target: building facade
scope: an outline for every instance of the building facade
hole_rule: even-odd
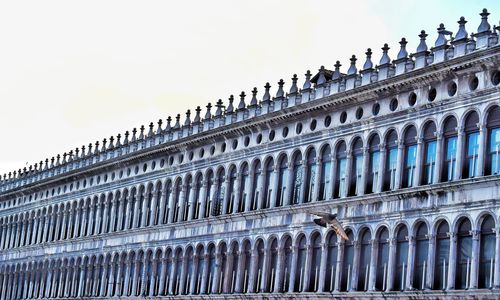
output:
[[[267,83],[262,98],[254,88],[250,101],[242,91],[237,106],[232,95],[226,107],[220,99],[213,108],[209,103],[203,115],[199,107],[181,122],[180,117],[143,128],[78,148],[26,169],[4,175],[0,184],[0,299],[127,298],[311,298],[352,297],[356,298],[457,297],[500,298],[500,56],[499,27],[488,23],[488,12],[483,10],[477,33],[468,35],[463,17],[454,36],[441,23],[434,47],[428,48],[423,30],[415,53],[409,55],[403,38],[396,60],[390,60],[386,44],[378,65],[373,64],[369,48],[362,69],[358,71],[354,55],[346,73],[342,73],[338,62],[331,71],[322,67],[314,77],[308,70],[301,90],[294,74],[288,93],[284,92],[284,80],[280,81],[274,98]],[[342,241],[331,230],[316,226],[312,221],[311,211],[337,212],[350,240]]]

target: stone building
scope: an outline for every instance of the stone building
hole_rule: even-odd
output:
[[[403,38],[396,59],[391,61],[385,44],[378,65],[374,65],[370,48],[359,72],[353,55],[347,73],[341,73],[339,61],[332,71],[321,67],[315,76],[307,71],[301,90],[294,74],[287,94],[282,79],[273,98],[268,83],[261,97],[255,88],[249,100],[243,91],[235,103],[232,95],[226,107],[221,100],[203,112],[200,107],[185,116],[154,125],[78,148],[0,178],[0,299],[80,298],[208,298],[267,298],[395,297],[500,297],[500,152],[500,56],[499,27],[488,23],[488,12],[484,9],[476,33],[469,36],[462,17],[455,35],[440,25],[434,47],[428,48],[423,30],[415,53],[408,54]],[[310,211],[336,212],[350,239],[343,242],[332,231],[313,224]]]

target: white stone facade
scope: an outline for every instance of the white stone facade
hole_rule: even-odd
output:
[[[249,106],[242,92],[238,106],[217,104],[217,111],[212,115],[210,103],[203,119],[198,108],[192,121],[189,110],[184,123],[172,125],[144,128],[121,141],[120,135],[57,157],[5,176],[0,183],[0,299],[83,298],[199,298],[268,298],[395,297],[464,297],[500,298],[500,169],[500,44],[496,27],[489,24],[486,10],[474,38],[468,37],[463,18],[451,44],[442,25],[434,47],[428,52],[423,31],[417,52],[408,56],[404,38],[396,61],[389,60],[386,45],[378,67],[371,63],[371,49],[362,70],[357,72],[354,56],[347,74],[321,68],[316,77],[308,72],[302,89],[297,89],[297,77],[293,76],[290,92],[285,94],[281,80],[275,98],[270,97],[268,84],[260,102],[255,89]],[[310,211],[336,212],[350,239],[341,242],[331,230],[315,226]]]

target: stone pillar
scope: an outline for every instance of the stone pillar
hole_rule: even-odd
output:
[[[157,280],[158,275],[157,272],[157,261],[153,256],[152,261],[152,266],[151,275],[149,279],[149,291],[148,295],[144,295],[147,296],[153,297],[154,295],[155,284]],[[155,197],[154,195],[153,197]],[[154,255],[153,253],[152,255]]]
[[[190,194],[188,200],[191,205],[190,207],[190,211],[188,213],[188,221],[193,220],[198,204],[198,199],[196,199],[196,196],[198,188],[200,188],[200,192],[197,193],[201,194],[201,187],[198,186],[196,181],[194,180],[193,179],[192,190]],[[198,197],[200,196],[199,194]]]
[[[263,195],[264,199],[268,200],[267,199],[269,198],[269,207],[271,208],[276,207],[279,183],[279,167],[276,162],[272,173],[270,174],[271,176],[270,183],[269,181],[269,186],[268,195]]]
[[[359,273],[360,265],[360,252],[361,244],[359,240],[355,240],[354,243],[354,249],[353,264],[350,283],[350,287],[346,288],[350,291],[356,291],[357,289]]]
[[[20,223],[22,224],[22,228],[20,238],[18,243],[18,247],[24,246],[25,237],[27,229],[27,224],[26,220],[23,219]]]
[[[160,224],[165,224],[165,220],[166,216],[165,215],[168,203],[167,202],[167,196],[169,195],[168,191],[166,187],[162,187],[161,197],[160,204],[160,208],[158,222]]]
[[[314,188],[311,201],[318,201],[319,199],[320,188],[321,182],[321,174],[326,171],[322,169],[322,159],[320,155],[316,158],[316,173],[314,179],[313,177],[314,183]]]
[[[177,222],[184,220],[185,210],[186,207],[185,206],[187,189],[188,189],[187,183],[186,183],[182,185],[181,192],[179,196],[180,199],[178,201],[179,205],[179,209],[178,213]]]
[[[133,213],[132,228],[137,228],[140,226],[139,221],[139,216],[140,206],[139,208],[140,202],[140,198],[139,189],[136,189],[136,191],[135,195],[131,195],[131,199],[133,196],[135,199],[134,207],[133,209]]]
[[[199,201],[201,201],[200,209],[198,213],[199,219],[200,219],[204,218],[207,204],[208,200],[207,197],[209,185],[207,179],[204,179],[203,182],[201,189],[201,196]]]
[[[114,273],[115,273],[115,263],[112,259],[109,263],[108,269],[109,267],[110,269],[109,275],[106,286],[106,290],[104,294],[103,293],[103,297],[111,297],[112,295],[113,287],[116,285]]]
[[[196,280],[198,277],[198,267],[199,259],[197,254],[195,252],[193,255],[193,256],[192,277],[191,275],[189,286],[189,291],[187,292],[191,295],[194,295],[196,292],[196,286],[197,288]]]
[[[231,193],[229,193],[230,189],[230,184],[231,178],[230,180],[230,176],[228,173],[227,180],[225,180],[223,184],[225,185],[225,191],[226,191],[224,196],[222,199],[222,209],[220,214],[223,215],[227,213],[229,208],[231,197]],[[234,194],[234,190],[233,188],[233,192]],[[234,202],[233,205],[234,207]]]
[[[91,291],[93,296],[97,296],[100,295],[100,291],[98,290],[99,276],[99,271],[100,267],[97,261],[96,261],[94,265],[94,275],[93,282],[92,291]]]
[[[149,209],[147,205],[148,203],[148,198],[149,196],[147,190],[145,189],[140,197],[142,197],[142,203],[141,214],[142,214],[139,226],[144,228],[145,227],[148,225],[148,211],[150,208]]]
[[[82,297],[84,296],[85,288],[85,283],[86,281],[84,280],[85,270],[85,265],[84,267],[83,262],[82,260],[82,264],[80,267],[79,285],[78,297]]]
[[[54,239],[54,236],[55,226],[57,219],[57,214],[59,213],[55,213],[53,210],[52,213],[48,215],[48,220],[49,224],[47,237],[46,242],[55,240]],[[16,238],[19,238],[19,225],[18,223]]]
[[[124,195],[123,200],[127,199],[126,200],[126,205],[125,216],[125,225],[123,229],[124,230],[126,230],[130,228],[131,220],[133,212],[132,201],[132,195],[129,194],[125,197]]]
[[[336,197],[336,195],[334,195],[335,191],[335,187],[337,179],[337,160],[335,156],[332,157],[331,172],[331,177],[330,175],[331,181],[330,186],[327,188],[328,190],[326,198],[326,200],[328,200]]]
[[[289,283],[288,292],[293,293],[294,289],[295,280],[297,268],[298,252],[297,246],[292,246],[292,257],[290,275],[290,279]]]
[[[383,189],[385,173],[386,162],[387,156],[387,151],[385,143],[381,143],[380,145],[379,143],[379,156],[378,177],[378,181],[376,185],[376,190],[372,192],[376,193],[381,192]]]
[[[108,285],[107,280],[107,273],[109,265],[105,262],[105,258],[104,257],[102,264],[101,269],[102,267],[102,272],[100,282],[101,280],[100,289],[100,290],[98,294],[99,295],[102,297],[105,297],[106,295],[106,289]]]
[[[472,250],[471,265],[470,276],[469,285],[469,289],[477,289],[478,287],[478,280],[480,257],[480,248],[479,246],[480,232],[479,230],[475,230],[471,232],[472,236]]]
[[[97,205],[99,204],[94,204],[91,202],[89,207],[88,210],[89,210],[87,222],[87,229],[86,236],[90,236],[94,234],[97,222]]]
[[[251,253],[251,258],[249,274],[248,279],[248,292],[250,293],[254,293],[259,292],[255,290],[256,283],[257,272],[258,266],[258,257],[257,250],[252,248]]]
[[[241,191],[242,191],[242,174],[238,173],[235,182],[235,187],[233,190],[234,195],[235,195],[232,209],[232,213],[238,212],[239,208],[241,202],[243,197],[245,197]],[[248,202],[252,202],[247,199],[246,200],[245,206],[246,206]],[[229,194],[228,199],[230,200],[232,196],[228,193]],[[248,176],[247,181],[251,180],[250,176]],[[243,210],[247,209],[243,206]]]
[[[309,167],[307,164],[307,160],[302,160],[301,162],[302,168],[302,172],[301,176],[302,178],[302,182],[299,189],[299,196],[298,203],[301,204],[305,202],[305,199],[306,185],[310,183],[308,182],[307,181],[307,176],[306,176],[309,171]],[[308,199],[311,201],[312,201],[312,199]]]
[[[433,179],[433,183],[437,183],[441,181],[441,173],[443,161],[443,152],[444,148],[443,133],[439,131],[438,130],[435,134],[436,138],[436,157],[434,173]]]
[[[137,294],[137,284],[141,279],[139,275],[138,275],[140,271],[139,266],[139,262],[137,258],[136,259],[134,262],[131,262],[135,264],[135,265],[133,277],[132,279],[131,296],[136,296]],[[138,203],[138,201],[135,202]]]
[[[149,210],[150,211],[149,216],[149,224],[148,222],[147,226],[152,226],[157,225],[157,220],[156,222],[158,215],[157,209],[158,203],[158,191],[156,188],[152,191],[152,195],[151,206]]]
[[[121,258],[119,257],[117,262],[117,266],[115,286],[115,292],[114,296],[122,296],[122,265]]]
[[[394,283],[395,271],[396,263],[395,259],[396,253],[396,239],[394,238],[389,238],[389,255],[387,272],[387,276],[386,280],[387,282],[386,287],[386,291],[392,291],[394,288]]]
[[[426,278],[425,289],[431,289],[434,281],[434,276],[436,249],[436,239],[435,235],[430,234],[428,235],[429,241],[429,245],[427,263],[427,271]]]
[[[165,280],[167,265],[167,258],[162,257],[161,260],[161,265],[162,263],[160,274],[160,279],[158,291],[158,295],[164,295],[165,293]]]
[[[455,174],[453,179],[456,180],[461,179],[462,177],[463,162],[464,156],[464,136],[465,138],[464,130],[463,126],[458,126],[457,129],[457,144],[456,163]]]
[[[109,231],[108,224],[114,219],[109,220],[108,216],[108,212],[110,208],[107,200],[105,200],[104,208],[103,213],[102,224],[100,233],[106,233]]]
[[[295,182],[294,173],[294,166],[293,161],[289,161],[287,165],[288,175],[285,193],[281,194],[284,195],[284,199],[282,205],[285,206],[291,205],[293,201],[292,197],[294,188],[294,180]],[[300,204],[300,200],[299,198],[299,202]]]
[[[207,294],[208,286],[208,276],[209,274],[208,269],[209,261],[209,257],[207,253],[205,253],[204,256],[204,265],[202,277],[201,282],[200,294]]]
[[[69,212],[64,210],[62,214],[61,228],[60,233],[59,240],[61,240],[65,239],[67,230],[67,225],[69,228],[69,224],[72,222],[67,222],[67,220]],[[71,212],[71,207],[70,210]]]
[[[128,261],[126,259],[125,266],[125,274],[123,291],[122,296],[128,296],[129,294],[129,287],[131,271],[131,264],[134,262]]]
[[[494,265],[495,263],[494,270],[494,288],[496,289],[500,289],[500,228],[496,227],[495,230],[496,235],[495,252]]]
[[[315,271],[311,269],[312,262],[311,264],[312,257],[312,246],[308,243],[306,246],[306,258],[303,275],[302,283],[302,287],[300,287],[301,292],[306,292],[309,286],[310,282],[310,272],[314,272]]]
[[[408,258],[406,272],[406,280],[405,284],[406,290],[413,290],[414,288],[413,283],[414,273],[415,249],[415,237],[411,235],[410,234],[407,238],[408,242]],[[419,288],[421,287],[416,287]]]
[[[404,167],[404,151],[405,147],[403,139],[401,138],[398,142],[397,163],[396,168],[394,190],[400,189],[402,185],[401,185],[403,169]]]
[[[145,255],[144,254],[143,259],[142,272],[138,274],[142,274],[141,275],[137,277],[139,278],[136,280],[140,280],[141,283],[139,293],[138,295],[141,296],[145,296],[147,275],[147,265],[148,263],[146,259],[147,256]]]
[[[341,281],[342,269],[344,257],[344,250],[345,242],[346,241],[342,240],[341,241],[337,243],[338,248],[337,255],[336,269],[335,280],[335,285],[334,290],[335,292],[339,292],[341,287]]]
[[[74,238],[78,236],[79,236],[80,215],[80,209],[78,206],[75,208],[74,221],[75,222],[70,222],[70,230],[68,233],[68,239],[70,238]],[[73,220],[73,216],[70,220],[70,221]],[[71,210],[71,215],[73,215],[73,213]]]
[[[120,199],[116,200],[118,201],[117,210],[118,208],[118,221],[116,229],[116,231],[119,231],[124,229],[122,226],[124,217],[123,212],[126,204],[126,198],[125,194],[121,194]]]
[[[478,124],[479,132],[479,137],[478,141],[479,145],[478,154],[478,158],[476,168],[476,176],[474,177],[482,176],[484,175],[485,163],[485,158],[484,160],[485,154],[485,149],[487,149],[486,142],[486,134],[487,130],[483,124]]]
[[[271,276],[270,275],[270,264],[269,249],[265,249],[263,253],[264,257],[263,258],[263,265],[261,275],[260,287],[256,287],[261,290],[259,291],[263,292],[267,291],[269,281],[266,279]]]
[[[448,275],[447,290],[450,290],[455,288],[456,268],[457,243],[457,237],[455,232],[451,232],[449,233],[450,239],[450,247],[448,269]]]
[[[265,170],[262,169],[261,173],[258,178],[258,182],[256,188],[256,190],[252,190],[256,187],[253,185],[251,186],[247,189],[248,193],[254,193],[255,201],[257,202],[256,205],[257,208],[260,209],[262,208],[264,203],[263,204],[266,195],[265,194],[264,190],[265,176]],[[250,204],[248,204],[246,210],[247,211],[251,210],[250,209]],[[256,191],[257,192],[258,192],[257,196],[255,196]],[[251,202],[249,198],[249,203]],[[270,187],[272,186],[270,183]]]
[[[170,197],[168,206],[169,208],[168,222],[169,224],[173,223],[174,217],[176,213],[176,211],[175,202],[178,201],[177,196],[177,186],[175,185],[172,189],[171,195]]]
[[[42,237],[43,235],[41,242],[42,243],[46,242],[48,240],[49,226],[49,220],[50,215],[45,215],[44,218],[44,229],[42,233]]]
[[[366,188],[368,175],[370,171],[369,169],[370,161],[370,155],[369,148],[370,147],[366,146],[362,148],[363,152],[363,159],[362,166],[361,185],[358,191],[360,193],[357,195],[363,195],[365,194],[365,190]]]
[[[321,258],[318,283],[318,289],[314,292],[323,292],[326,278],[326,272],[327,262],[328,248],[326,243],[321,243]]]
[[[339,195],[345,195],[346,198],[349,194],[350,187],[352,179],[352,176],[355,176],[352,171],[353,171],[353,158],[351,149],[347,149],[346,152],[346,167],[345,182],[345,186],[344,184],[345,191],[341,191]]]
[[[116,231],[117,215],[118,206],[118,202],[116,198],[116,195],[114,195],[112,199],[110,201],[109,208],[110,212],[110,216],[109,225],[106,232],[112,232]]]
[[[271,289],[270,292],[278,293],[281,289],[282,286],[283,288],[284,270],[284,264],[285,256],[284,249],[280,248],[278,248],[278,255],[276,267],[276,272],[275,279],[273,287],[274,287],[272,291]]]
[[[377,268],[378,248],[378,240],[376,239],[372,239],[371,242],[371,253],[369,269],[369,274],[368,291],[374,291],[375,289],[377,272]]]
[[[422,167],[425,162],[424,152],[425,154],[425,152],[423,148],[424,146],[423,140],[421,137],[417,137],[417,143],[416,158],[415,175],[413,181],[413,186],[417,186],[421,185],[421,179]]]
[[[242,251],[238,251],[237,253],[238,257],[238,264],[236,278],[235,289],[235,293],[243,293],[243,287],[244,273],[244,269],[245,261],[246,257]]]
[[[221,268],[220,270],[221,262],[221,254],[217,253],[216,252],[216,257],[215,270],[213,276],[213,283],[211,289],[211,293],[214,294],[219,294],[220,278]]]

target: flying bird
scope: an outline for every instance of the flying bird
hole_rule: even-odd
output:
[[[328,225],[333,228],[333,229],[336,233],[338,235],[343,239],[347,241],[349,239],[341,224],[336,218],[337,214],[333,214],[321,212],[312,212],[310,213],[317,216],[321,218],[315,218],[313,221],[318,225],[323,227],[327,227]]]

